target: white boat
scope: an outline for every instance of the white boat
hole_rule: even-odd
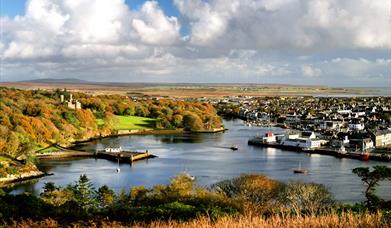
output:
[[[185,172],[184,170],[183,175],[187,177],[191,180],[193,181],[197,178],[186,171]]]
[[[117,158],[118,164],[117,170],[116,168],[117,173],[120,173],[120,169],[119,158]]]

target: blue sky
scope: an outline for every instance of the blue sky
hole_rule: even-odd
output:
[[[14,16],[19,14],[20,15],[24,13],[24,10],[26,1],[24,0],[0,0],[0,10],[1,16],[5,16],[14,17]]]
[[[70,1],[48,0],[0,0],[1,39],[0,44],[0,72],[2,80],[12,81],[41,78],[58,78],[77,77],[85,80],[131,82],[217,82],[316,84],[339,86],[391,86],[391,22],[389,18],[390,0],[347,0],[343,1],[333,0],[225,0],[163,0],[155,1],[133,0],[80,0]]]

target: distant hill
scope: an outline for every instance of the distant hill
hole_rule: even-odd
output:
[[[73,78],[53,79],[55,78],[43,78],[45,79],[41,79],[31,80],[23,81],[21,82],[38,83],[56,84],[60,83],[71,84],[91,84],[92,82],[87,81],[79,79]]]

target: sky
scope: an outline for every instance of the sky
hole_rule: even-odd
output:
[[[337,86],[362,86],[391,87],[391,1],[387,0],[193,0],[163,0],[157,1],[123,0],[0,0],[0,81],[13,81],[46,78],[74,78],[92,81],[112,82],[227,83],[263,83],[303,84]]]

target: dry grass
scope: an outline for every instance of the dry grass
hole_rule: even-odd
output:
[[[155,222],[151,224],[151,227],[161,228],[165,227],[188,228],[206,228],[213,227],[218,228],[235,227],[239,228],[258,227],[266,228],[285,227],[387,227],[387,225],[380,214],[369,214],[361,215],[345,214],[341,216],[333,215],[329,215],[317,217],[310,216],[304,217],[283,217],[275,216],[267,219],[259,217],[248,217],[230,218],[228,217],[220,219],[216,222],[212,222],[206,218],[197,219],[190,222],[179,223],[174,221],[168,222]],[[141,224],[134,227],[145,227]]]
[[[35,89],[54,90],[58,88],[66,88],[72,92],[81,92],[94,95],[99,95],[114,94],[125,95],[128,93],[136,93],[151,96],[164,96],[182,98],[197,98],[201,97],[214,98],[220,98],[226,96],[237,96],[241,95],[250,96],[278,96],[282,95],[287,96],[298,96],[315,94],[339,94],[349,93],[357,94],[366,93],[371,92],[363,89],[345,88],[346,89],[329,87],[302,85],[303,86],[293,85],[260,85],[251,85],[241,84],[234,86],[231,84],[209,84],[199,85],[195,84],[183,85],[162,85],[156,84],[155,86],[139,83],[128,83],[120,84],[116,83],[98,84],[73,84],[63,83],[59,84],[51,83],[14,82],[7,82],[5,83],[0,83],[0,86],[17,88],[22,89]]]
[[[69,226],[71,227],[93,227],[112,228],[132,227],[141,228],[145,227],[164,228],[228,228],[232,227],[239,228],[253,228],[260,227],[264,228],[287,227],[309,227],[313,228],[322,227],[358,227],[362,228],[379,227],[390,227],[391,225],[390,220],[386,220],[381,213],[365,214],[358,214],[347,213],[340,215],[335,214],[319,216],[291,217],[275,216],[268,218],[264,218],[256,216],[225,217],[212,222],[211,220],[205,217],[199,218],[188,222],[172,221],[158,221],[150,223],[143,223],[129,224],[118,222],[105,221],[93,222],[94,221],[74,223]],[[27,220],[13,224],[11,227],[58,227],[62,225],[56,221],[47,218],[46,220],[38,221]]]

